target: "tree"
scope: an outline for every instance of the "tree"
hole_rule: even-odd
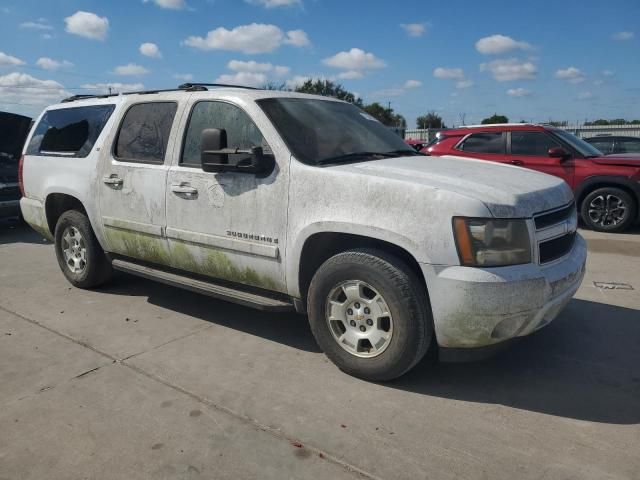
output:
[[[296,92],[312,94],[333,97],[354,104],[359,107],[363,108],[363,102],[361,98],[346,90],[341,85],[328,80],[316,79],[318,80],[309,79],[302,84],[295,88]]]
[[[396,114],[392,108],[386,108],[377,102],[363,106],[363,108],[367,113],[375,118],[385,125],[392,127],[406,128],[406,120],[401,114]]]
[[[564,127],[568,126],[568,122],[566,121],[554,121],[550,119],[547,123],[551,126],[558,127]]]
[[[481,121],[481,124],[493,124],[508,123],[508,117],[494,113],[495,114],[490,117],[486,118]]]
[[[417,128],[424,128],[422,129],[431,128],[446,128],[443,121],[442,117],[435,112],[431,111],[424,115],[417,117],[416,122]]]

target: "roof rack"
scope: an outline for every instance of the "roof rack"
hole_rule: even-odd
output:
[[[253,90],[260,90],[260,89],[253,87],[237,85],[214,83],[184,83],[173,89],[161,89],[137,91],[126,92],[95,95],[87,94],[80,94],[71,96],[62,100],[61,103],[67,103],[85,99],[98,98],[107,98],[120,95],[149,94],[153,94],[165,92],[174,92],[183,91],[187,92],[202,91],[208,91],[208,87],[216,87],[237,88]]]

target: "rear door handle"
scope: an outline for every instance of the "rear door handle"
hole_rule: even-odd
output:
[[[524,165],[524,162],[521,160],[511,160],[511,162],[510,163],[514,165],[520,166]]]
[[[185,195],[190,196],[196,195],[198,192],[198,190],[188,184],[172,184],[171,187],[171,191],[177,194]]]
[[[112,175],[110,176],[105,176],[103,179],[103,183],[107,185],[114,186],[122,186],[123,184],[123,179],[120,178],[116,175]]]

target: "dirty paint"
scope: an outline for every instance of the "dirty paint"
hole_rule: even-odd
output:
[[[105,235],[110,251],[146,261],[152,263],[162,265],[166,265],[170,264],[170,255],[165,240],[154,236],[140,233],[136,233],[107,227],[104,231]]]
[[[40,205],[36,206],[26,202],[21,202],[21,209],[24,220],[30,227],[42,236],[50,241],[54,241],[54,238],[49,229],[44,210]]]

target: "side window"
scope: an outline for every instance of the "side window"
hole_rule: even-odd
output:
[[[177,107],[177,102],[151,102],[132,105],[126,113],[117,136],[114,154],[116,158],[123,161],[162,164],[164,161],[170,133]]]
[[[511,155],[518,155],[541,156],[548,156],[548,150],[553,148],[561,146],[548,135],[542,132],[511,131]]]
[[[610,154],[613,146],[613,141],[604,139],[602,140],[593,140],[589,142],[589,143],[604,154]]]
[[[262,147],[267,154],[271,152],[259,130],[247,113],[238,107],[229,103],[214,101],[202,101],[195,104],[191,114],[185,136],[183,151],[180,163],[186,166],[201,167],[201,136],[204,129],[226,129],[227,139],[227,147],[247,150],[253,147]],[[237,163],[245,159],[246,155],[229,155],[229,162]]]
[[[92,106],[57,109],[47,111],[38,124],[31,139],[26,151],[27,155],[34,155],[63,156],[84,158],[88,156],[114,109],[115,105],[96,105]]]
[[[640,153],[640,138],[637,140],[632,140],[628,139],[620,140],[617,143],[616,153]]]
[[[492,132],[490,133],[478,133],[468,136],[457,148],[466,152],[497,154],[505,154],[505,144],[502,132]]]

